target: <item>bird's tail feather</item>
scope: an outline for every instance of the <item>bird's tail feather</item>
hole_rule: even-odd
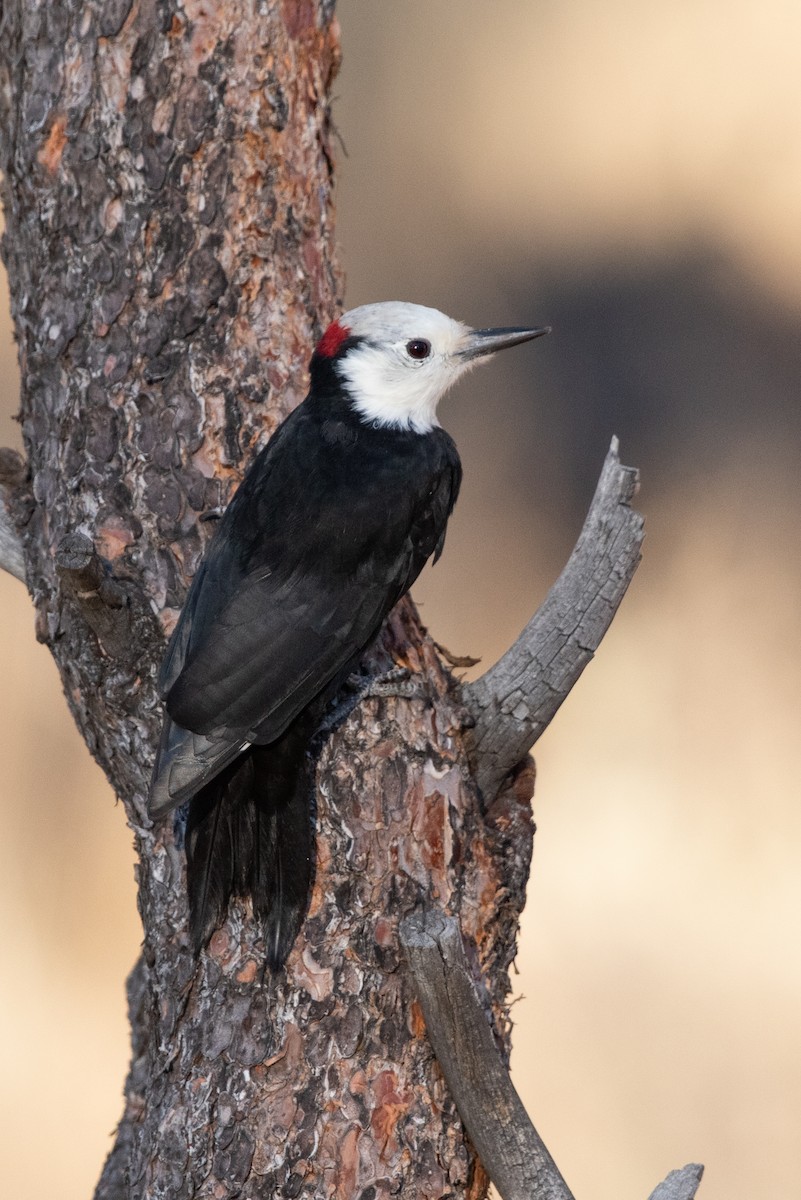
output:
[[[312,881],[314,841],[311,808],[312,787],[311,766],[306,754],[306,736],[290,731],[271,746],[252,746],[192,798],[187,826],[186,844],[191,936],[197,954],[224,919],[232,895],[251,896],[254,910],[263,925],[267,963],[275,971],[283,965],[297,937],[307,909]]]
[[[254,772],[249,756],[244,754],[202,788],[191,798],[186,833],[187,877],[191,935],[195,953],[199,952],[223,921],[231,895],[245,891],[243,884],[244,865],[249,859],[252,846],[252,799]]]
[[[274,970],[280,968],[294,944],[306,914],[313,880],[314,834],[312,807],[313,783],[311,761],[306,752],[308,736],[298,736],[290,731],[270,747],[253,747],[253,759],[257,781],[255,815],[254,848],[250,878],[250,891],[255,911],[262,921],[268,965]]]

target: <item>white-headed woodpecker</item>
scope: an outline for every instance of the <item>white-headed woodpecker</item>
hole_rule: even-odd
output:
[[[474,330],[431,308],[391,301],[357,307],[329,326],[312,355],[310,391],[255,459],[214,533],[169,644],[159,680],[167,711],[152,778],[150,810],[155,818],[190,800],[186,838],[191,937],[198,953],[224,918],[231,895],[249,896],[263,924],[267,962],[275,970],[283,964],[300,929],[309,899],[314,851],[312,812],[313,767],[306,751],[328,705],[429,558],[439,558],[462,475],[455,443],[437,422],[437,403],[449,387],[480,358],[548,332],[547,328]]]

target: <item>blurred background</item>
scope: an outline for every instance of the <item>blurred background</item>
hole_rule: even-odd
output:
[[[539,744],[535,856],[518,962],[514,1069],[518,1089],[577,1197],[643,1200],[666,1171],[692,1160],[706,1163],[703,1200],[797,1195],[801,1176],[801,787],[796,763],[801,725],[801,404],[801,7],[786,0],[622,0],[525,3],[521,0],[365,4],[339,0],[344,56],[334,112],[341,139],[337,219],[351,305],[389,297],[431,304],[476,325],[552,323],[551,338],[508,353],[469,378],[440,410],[464,457],[465,484],[442,561],[414,590],[433,635],[453,651],[493,661],[515,637],[560,571],[577,535],[612,434],[620,435],[622,460],[641,469],[640,507],[648,522],[643,564],[599,653]],[[0,982],[2,1178],[10,1196],[78,1200],[91,1194],[120,1109],[127,1045],[123,982],[139,945],[130,838],[120,809],[70,723],[52,662],[33,637],[33,613],[21,584],[0,576],[4,786],[0,822],[0,901],[6,969]],[[15,362],[3,300],[2,443],[17,445]]]

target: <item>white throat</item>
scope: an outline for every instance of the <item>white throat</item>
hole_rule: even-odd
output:
[[[420,373],[413,374],[400,365],[396,377],[388,368],[384,351],[367,346],[347,356],[338,366],[353,405],[366,423],[424,434],[439,426],[436,409],[442,390]]]
[[[469,331],[467,327],[435,310],[409,304],[389,303],[355,309],[341,317],[341,323],[363,341],[337,361],[336,366],[353,405],[365,423],[424,434],[438,427],[437,406],[443,394],[471,365],[457,355]],[[410,339],[423,338],[430,344],[430,354],[417,362],[407,350]]]

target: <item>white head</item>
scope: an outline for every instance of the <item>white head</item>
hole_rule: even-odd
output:
[[[436,408],[441,396],[480,358],[498,349],[547,333],[548,329],[514,329],[474,330],[434,309],[405,302],[386,302],[360,306],[345,314],[328,329],[318,346],[318,352],[331,357],[353,403],[364,421],[425,434],[438,425]],[[359,338],[358,344],[336,353],[347,337]]]

